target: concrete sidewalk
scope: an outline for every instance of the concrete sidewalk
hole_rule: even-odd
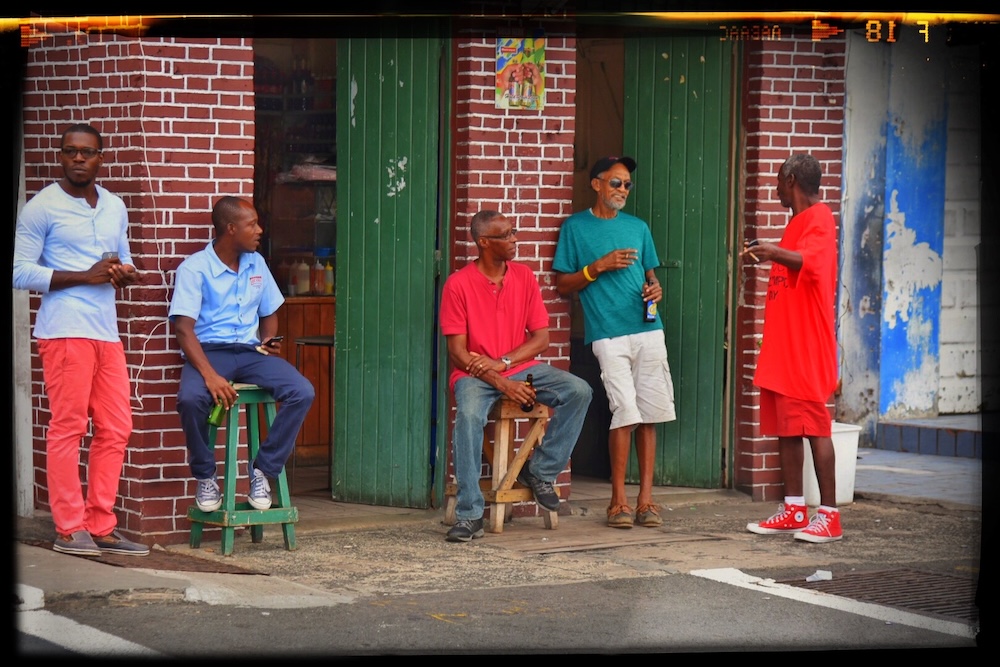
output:
[[[426,567],[425,559],[468,559],[470,572],[482,567],[486,558],[501,563],[533,553],[554,540],[616,540],[619,546],[662,547],[681,537],[668,528],[700,504],[711,503],[717,513],[732,512],[733,520],[726,524],[741,532],[745,515],[765,517],[773,511],[772,503],[753,503],[746,494],[725,490],[656,487],[654,499],[671,511],[664,512],[665,531],[636,528],[629,531],[612,530],[603,525],[603,510],[611,494],[608,482],[575,478],[570,499],[572,514],[560,516],[557,531],[538,530],[527,520],[516,519],[517,527],[464,546],[444,542],[443,510],[422,510],[337,503],[321,495],[295,496],[301,519],[295,528],[298,542],[314,546],[286,557],[277,525],[266,530],[266,549],[248,549],[248,539],[238,543],[233,556],[219,556],[217,542],[207,541],[196,551],[184,544],[168,547],[168,551],[207,558],[246,568],[247,572],[261,572],[271,566],[314,568],[308,559],[353,549],[356,556],[369,540],[374,554],[403,553],[417,541],[434,553],[399,558],[413,563],[414,568]],[[144,568],[139,557],[133,567],[119,567],[93,559],[70,556],[19,541],[51,532],[51,518],[43,514],[29,519],[18,518],[18,530],[15,611],[43,608],[46,599],[67,596],[126,596],[133,601],[182,600],[226,604],[244,604],[265,599],[270,607],[308,607],[348,603],[359,596],[358,590],[340,591],[301,583],[272,576],[156,570]],[[961,510],[982,511],[982,462],[978,460],[861,449],[856,463],[855,499],[910,503],[928,503]],[[697,535],[697,529],[685,536],[712,541],[712,534]],[[414,573],[414,579],[434,576],[429,570]],[[633,499],[638,488],[630,487],[628,496]],[[849,523],[844,541],[836,544],[849,544]],[[253,586],[248,585],[248,576],[254,577]],[[485,550],[481,545],[501,547]]]

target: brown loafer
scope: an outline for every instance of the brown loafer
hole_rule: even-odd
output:
[[[633,528],[633,518],[631,508],[627,505],[618,505],[616,506],[609,506],[607,513],[608,517],[608,526],[613,528],[628,529]]]
[[[638,508],[636,514],[636,523],[641,526],[646,527],[657,527],[662,526],[663,521],[658,512],[658,508],[655,504],[649,503]]]

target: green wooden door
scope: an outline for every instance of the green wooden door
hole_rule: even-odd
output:
[[[731,42],[721,42],[717,35],[654,36],[625,39],[625,154],[635,156],[638,166],[633,176],[636,186],[629,198],[629,211],[649,222],[662,266],[656,271],[665,292],[660,305],[675,393],[677,420],[657,427],[657,457],[654,484],[718,488],[723,478],[724,426],[728,257],[728,242],[732,217],[731,182],[734,125],[733,96],[733,55]],[[634,454],[628,475],[631,483],[639,483]]]
[[[435,340],[436,240],[442,189],[439,150],[441,95],[442,39],[403,22],[388,22],[381,36],[338,40],[337,51],[337,190],[336,345],[334,451],[331,479],[333,498],[344,501],[403,507],[430,507],[432,482],[433,369]]]

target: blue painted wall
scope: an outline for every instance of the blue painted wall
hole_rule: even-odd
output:
[[[936,414],[939,366],[939,341],[944,220],[946,150],[947,144],[945,58],[931,58],[926,50],[897,44],[891,52],[888,130],[886,134],[885,221],[883,229],[882,302],[879,412],[881,417],[928,416]]]

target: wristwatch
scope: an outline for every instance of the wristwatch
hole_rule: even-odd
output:
[[[510,369],[512,365],[512,361],[508,356],[504,356],[499,359],[506,365],[505,371]]]

